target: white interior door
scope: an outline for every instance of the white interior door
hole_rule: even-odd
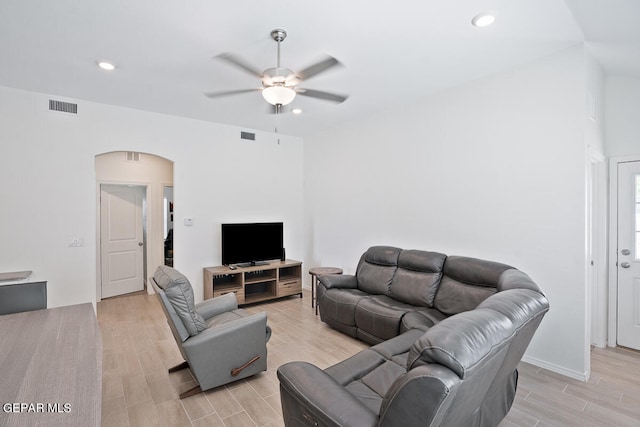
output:
[[[617,271],[618,295],[617,344],[640,350],[640,161],[634,162],[618,163],[618,220]]]
[[[101,210],[101,286],[103,298],[144,290],[143,210],[144,187],[120,185],[102,185],[100,202]]]

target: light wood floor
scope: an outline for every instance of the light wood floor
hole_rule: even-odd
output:
[[[168,375],[167,368],[182,362],[180,355],[155,295],[136,295],[105,300],[97,303],[98,319],[103,339],[103,394],[102,423],[103,427],[146,426],[283,426],[276,368],[287,361],[303,360],[325,368],[369,346],[331,329],[321,322],[310,306],[309,294],[304,298],[292,297],[277,301],[249,307],[249,311],[267,311],[273,334],[268,344],[268,372],[181,400],[177,394],[192,387],[194,382],[187,369]],[[587,384],[521,362],[518,393],[513,407],[501,427],[524,426],[640,426],[640,352],[623,349],[593,349],[592,354],[592,376]]]

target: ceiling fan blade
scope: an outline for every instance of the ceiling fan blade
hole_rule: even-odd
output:
[[[296,73],[295,74],[298,79],[302,80],[306,80],[319,74],[339,64],[340,64],[338,60],[328,55],[326,58],[312,65],[311,65]]]
[[[250,89],[246,89],[234,90],[224,91],[210,92],[204,93],[205,96],[209,98],[216,98],[229,96],[246,93],[260,91],[260,89],[254,88]]]
[[[348,99],[348,95],[344,95],[336,94],[318,90],[297,88],[296,91],[299,95],[304,96],[330,101],[334,102],[341,103]]]
[[[242,59],[230,53],[223,53],[213,57],[227,62],[230,64],[242,69],[250,74],[255,77],[262,78],[262,72],[255,67],[246,62]]]

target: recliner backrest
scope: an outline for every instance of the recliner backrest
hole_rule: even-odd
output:
[[[182,321],[169,301],[164,291],[158,287],[156,280],[152,277],[152,285],[160,301],[161,306],[164,312],[173,335],[177,342],[181,343],[187,340],[190,336],[183,324]]]
[[[395,300],[421,307],[433,307],[435,296],[441,280],[443,268],[447,256],[441,253],[418,250],[403,250],[399,255],[397,263],[397,270],[391,282],[389,296]]]
[[[195,309],[194,297],[193,290],[189,281],[182,273],[168,266],[159,266],[154,274],[153,278],[158,286],[164,291],[165,295],[190,336],[194,336],[207,329],[207,325],[203,318]]]
[[[410,350],[407,360],[407,370],[426,364],[437,363],[447,367],[456,373],[461,379],[465,379],[472,375],[475,369],[480,368],[480,362],[491,352],[494,347],[503,343],[514,334],[513,323],[504,315],[488,309],[477,309],[452,316],[436,324],[415,341]]]
[[[475,309],[480,303],[490,296],[496,293],[503,273],[514,268],[500,263],[473,258],[456,256],[448,256],[443,266],[443,275],[434,300],[434,308],[447,315],[452,315]]]
[[[396,273],[399,254],[402,250],[399,248],[387,246],[375,246],[368,249],[362,256],[358,264],[356,275],[358,284],[358,288],[364,292],[374,295],[387,295],[392,280]]]
[[[408,425],[429,425],[476,426],[479,412],[486,394],[503,364],[514,330],[512,322],[504,315],[488,309],[478,309],[449,317],[429,329],[412,345],[407,358],[407,374],[397,379],[383,400],[380,412],[380,426]]]

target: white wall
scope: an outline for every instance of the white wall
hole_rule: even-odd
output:
[[[593,153],[597,153],[604,156],[605,152],[605,73],[602,67],[595,58],[587,46],[584,51],[585,63],[585,79],[586,113],[584,117],[585,122],[586,140],[587,148]]]
[[[584,355],[587,348],[585,326],[585,195],[586,191],[585,158],[585,54],[581,46],[522,67],[439,93],[406,106],[355,122],[305,139],[305,245],[307,268],[315,265],[336,266],[353,273],[359,257],[370,245],[383,244],[477,257],[507,263],[527,272],[548,295],[551,307],[527,352],[528,359],[580,379],[586,375]]]
[[[608,76],[606,83],[606,153],[608,157],[635,155],[640,155],[640,79],[631,77],[619,76]]]
[[[585,260],[585,268],[589,289],[586,294],[588,306],[592,309],[586,312],[585,324],[587,325],[587,342],[603,348],[606,344],[607,318],[607,260],[606,255],[607,241],[606,237],[607,223],[607,181],[605,155],[605,72],[587,46],[585,52],[585,131],[585,140],[588,158],[586,162],[587,196],[587,245],[589,253]],[[590,352],[585,352],[585,365],[590,367]]]
[[[290,258],[302,259],[302,141],[298,138],[280,136],[280,146],[272,134],[257,132],[255,143],[239,139],[241,128],[80,101],[77,116],[48,111],[49,96],[0,87],[0,178],[2,185],[0,192],[0,271],[34,270],[33,279],[48,280],[48,303],[50,307],[93,301],[96,297],[96,179],[94,166],[96,154],[114,151],[136,151],[158,155],[174,162],[175,213],[176,225],[174,246],[176,251],[175,266],[191,279],[197,301],[202,300],[202,267],[220,264],[220,223],[236,221],[284,221],[287,253]],[[72,249],[66,245],[74,237],[82,238],[85,246]],[[189,227],[182,225],[185,217],[193,218],[194,225]]]
[[[606,125],[606,153],[608,157],[619,157],[614,162],[623,158],[627,160],[634,160],[640,157],[640,78],[618,75],[607,76],[605,89],[606,93],[605,103]],[[608,311],[609,325],[608,330],[609,346],[617,346],[617,331],[616,326],[617,310],[616,306],[617,300],[617,284],[615,263],[617,259],[616,251],[617,245],[617,216],[615,195],[616,191],[615,180],[610,187],[611,197],[610,218],[611,226],[609,230],[609,262],[610,266]],[[616,172],[610,169],[609,173]]]

